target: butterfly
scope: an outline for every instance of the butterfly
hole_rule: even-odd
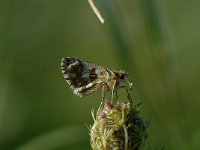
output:
[[[129,84],[131,90],[132,83],[129,83],[127,78],[128,74],[127,72],[123,71],[113,71],[107,68],[97,64],[91,63],[90,62],[78,59],[79,58],[65,57],[67,58],[62,58],[61,63],[61,68],[64,78],[67,82],[72,90],[73,90],[74,94],[81,97],[89,95],[96,92],[97,91],[102,91],[102,99],[104,99],[105,93],[107,91],[111,91],[112,95],[112,99],[114,97],[113,95],[114,91],[116,91],[123,86],[123,83],[127,81]]]

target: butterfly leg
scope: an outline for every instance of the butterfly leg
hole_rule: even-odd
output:
[[[116,84],[116,80],[115,79],[112,89],[112,99],[110,100],[113,100],[114,96],[114,92]]]
[[[117,90],[115,91],[116,101],[118,99],[118,95]]]
[[[103,109],[105,100],[105,86],[103,86],[102,89],[102,98],[100,106],[98,110],[99,113],[102,109]]]
[[[103,86],[102,91],[102,103],[104,101],[105,97],[105,86]]]
[[[121,86],[121,88],[125,88],[126,89],[127,97],[130,103],[132,103],[132,99],[128,89],[127,86]],[[130,90],[131,90],[131,89],[130,88]]]

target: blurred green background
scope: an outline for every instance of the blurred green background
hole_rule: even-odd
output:
[[[67,56],[79,58],[100,64],[115,70],[123,69],[129,72],[129,79],[133,80],[134,86],[132,94],[135,103],[144,102],[140,109],[144,120],[152,120],[148,129],[149,134],[147,145],[152,149],[164,147],[169,150],[195,150],[200,149],[200,108],[200,97],[199,93],[200,85],[200,69],[199,64],[200,50],[200,1],[194,0],[190,1],[182,0],[122,0],[99,0],[95,1],[106,21],[103,26],[99,21],[91,9],[86,0],[0,0],[0,7],[0,150],[20,149],[25,150],[86,150],[91,149],[89,143],[89,133],[87,126],[93,123],[91,115],[91,108],[97,108],[100,103],[101,93],[82,98],[75,96],[63,78],[60,68],[60,58]]]

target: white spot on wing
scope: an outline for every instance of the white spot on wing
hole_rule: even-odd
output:
[[[93,86],[95,84],[92,83],[90,83],[84,87],[89,88]]]
[[[79,89],[80,91],[79,87],[78,89],[76,89],[73,91],[75,95],[82,97],[83,95],[79,93]]]
[[[97,69],[96,68],[95,72],[97,75],[100,74],[101,70]]]
[[[67,74],[63,74],[64,78],[69,78],[69,75]]]
[[[71,66],[76,66],[79,62],[77,60],[76,62],[69,65],[68,68],[71,69],[73,67]]]
[[[61,62],[61,66],[65,66],[65,63]]]

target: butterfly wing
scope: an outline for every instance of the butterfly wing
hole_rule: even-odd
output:
[[[104,82],[104,76],[108,76],[108,73],[106,69],[102,66],[90,63],[91,62],[83,61],[81,60],[76,58],[66,57],[61,60],[61,68],[63,75],[67,82],[73,90],[75,94],[81,97],[84,96],[88,95],[102,88],[102,86]]]

